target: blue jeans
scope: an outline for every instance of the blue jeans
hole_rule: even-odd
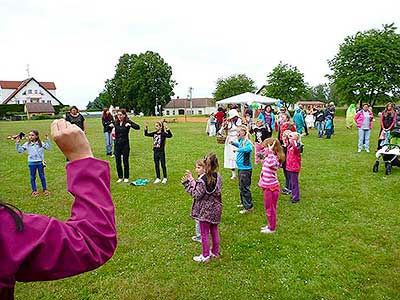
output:
[[[38,171],[42,186],[43,190],[47,190],[46,181],[44,173],[44,168],[42,163],[34,165],[29,165],[30,173],[30,180],[32,191],[37,191],[36,182],[36,170]]]
[[[106,148],[106,155],[111,155],[112,153],[112,143],[111,132],[104,132]]]
[[[369,129],[363,129],[359,128],[358,133],[358,150],[361,151],[363,146],[365,147],[365,150],[369,151],[369,147],[370,135],[371,130]]]
[[[315,126],[318,131],[318,137],[323,137],[324,133],[324,129],[325,125],[324,122],[320,121],[316,121],[315,124]]]

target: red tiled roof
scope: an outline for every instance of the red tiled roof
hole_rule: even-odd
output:
[[[3,89],[18,89],[19,86],[27,80],[22,81],[1,81],[0,79],[0,87]],[[39,82],[40,84],[48,90],[55,90],[56,88],[55,83],[53,82]],[[30,79],[26,79],[28,80]]]
[[[42,83],[37,81],[32,77],[33,78],[29,78],[21,82],[19,86],[9,95],[7,99],[4,100],[2,104],[6,104],[25,86],[31,81],[33,80],[34,81],[47,91],[52,97],[62,105],[62,103],[50,92],[48,90]],[[51,86],[51,83],[54,87],[55,90],[55,84],[52,82],[45,82],[43,83],[47,84]],[[6,82],[4,81],[0,81],[0,83],[2,82]]]
[[[26,111],[29,113],[53,113],[55,112],[54,108],[51,103],[26,103]]]
[[[215,103],[213,98],[193,98],[192,101],[192,108],[211,107],[215,107]],[[190,106],[190,102],[188,99],[180,98],[178,99],[171,99],[169,103],[164,107],[167,108],[183,108],[186,106],[188,109]]]

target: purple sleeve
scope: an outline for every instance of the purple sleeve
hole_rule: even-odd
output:
[[[188,193],[196,200],[197,200],[201,199],[204,195],[206,191],[206,187],[204,181],[201,179],[197,179],[194,185],[189,182],[191,181],[187,181],[184,183],[183,184],[186,191]]]
[[[67,180],[69,192],[76,197],[72,206],[70,218],[65,222],[45,216],[29,214],[24,214],[23,219],[25,228],[23,232],[17,233],[9,227],[8,232],[1,230],[0,235],[7,235],[0,244],[4,247],[6,257],[0,258],[1,264],[5,263],[9,276],[15,276],[16,281],[36,281],[57,279],[67,277],[97,268],[103,264],[112,257],[117,245],[114,207],[110,192],[110,171],[108,163],[92,158],[70,162],[67,166]],[[0,287],[2,282],[0,274]]]

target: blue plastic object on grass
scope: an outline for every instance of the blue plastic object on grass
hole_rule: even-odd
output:
[[[136,186],[143,186],[148,184],[149,182],[149,180],[147,179],[138,179],[133,181],[129,184]]]

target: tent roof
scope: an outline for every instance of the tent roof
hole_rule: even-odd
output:
[[[279,100],[272,98],[258,95],[253,93],[247,92],[241,94],[224,99],[216,102],[216,104],[249,104],[253,103],[266,104],[274,104],[278,102]]]

